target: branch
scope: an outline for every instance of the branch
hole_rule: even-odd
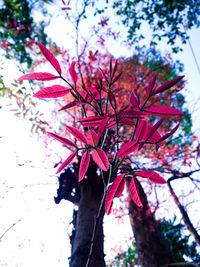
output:
[[[197,170],[186,173],[178,173],[174,174],[171,178],[168,179],[167,184],[169,188],[171,194],[174,199],[175,203],[177,206],[182,216],[184,222],[187,228],[191,234],[194,238],[197,244],[200,246],[200,237],[198,233],[194,227],[185,209],[181,204],[171,185],[171,181],[181,178],[188,177],[193,173],[198,171],[200,170]]]

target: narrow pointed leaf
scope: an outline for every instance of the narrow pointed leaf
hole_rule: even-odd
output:
[[[108,84],[109,84],[109,82],[108,78],[104,72],[100,67],[99,69],[100,71]]]
[[[136,129],[136,134],[135,132],[136,139],[138,142],[143,141],[145,140],[147,133],[147,128],[148,130],[147,126],[147,122],[144,120],[140,120],[138,125]]]
[[[88,149],[83,155],[80,163],[79,176],[79,182],[83,179],[88,168],[90,160],[90,154]]]
[[[138,97],[135,92],[136,91],[132,91],[130,98],[130,102],[133,107],[133,108],[138,109],[139,109],[139,102]]]
[[[74,143],[67,139],[56,134],[49,132],[47,132],[47,134],[60,142],[66,145],[70,145],[69,146],[77,148],[77,147]]]
[[[143,207],[143,205],[139,196],[139,191],[138,186],[136,180],[136,178],[134,177],[132,177],[129,187],[129,188],[131,195],[132,199],[137,206],[142,207]]]
[[[18,77],[18,81],[27,80],[34,80],[47,81],[59,78],[59,76],[56,76],[50,73],[42,72],[36,72],[34,73],[22,75],[19,79]]]
[[[161,106],[154,106],[150,108],[148,108],[143,110],[144,112],[149,113],[156,116],[178,116],[183,115],[183,112],[177,109],[171,107]]]
[[[74,127],[70,126],[66,126],[66,130],[69,132],[76,138],[81,142],[85,144],[88,144],[87,140],[84,134]]]
[[[105,202],[105,209],[107,214],[109,215],[111,212],[111,210],[113,202],[114,197],[120,197],[124,189],[125,183],[125,177],[124,179],[125,174],[119,174],[115,179],[108,191]]]
[[[88,143],[89,144],[92,146],[96,147],[98,143],[99,139],[99,138],[96,132],[92,129],[90,131],[89,129],[86,135]]]
[[[148,96],[152,94],[151,93],[155,84],[156,79],[156,75],[152,77],[149,83],[149,86],[147,88],[147,92]]]
[[[93,126],[91,127],[99,126],[106,117],[102,116],[90,116],[88,117],[77,121],[79,122],[84,126]]]
[[[115,76],[112,81],[112,84],[114,84],[121,76],[123,72],[121,72]]]
[[[66,166],[68,166],[73,159],[77,154],[77,150],[76,152],[74,152],[61,164],[56,173],[58,173],[62,171]]]
[[[121,158],[128,155],[128,154],[132,153],[137,150],[139,146],[137,142],[133,141],[131,141],[127,143],[122,146],[118,152],[117,157],[120,158]]]
[[[108,95],[109,101],[113,109],[116,109],[116,101],[115,96],[111,90],[108,90]]]
[[[161,137],[157,143],[158,143],[158,144],[162,142],[172,135],[178,128],[180,124],[179,122],[170,132]]]
[[[108,171],[109,167],[109,162],[106,154],[102,149],[98,148],[96,148],[95,150],[94,148],[92,155],[94,162],[98,165],[100,169],[104,171]]]
[[[70,89],[66,87],[59,85],[54,85],[50,87],[46,87],[40,90],[32,96],[39,98],[54,98],[61,97],[69,93],[70,91]]]
[[[162,177],[157,173],[153,171],[140,171],[135,174],[144,178],[148,178],[151,182],[159,184],[165,184],[166,182],[164,178]]]
[[[61,74],[62,72],[60,65],[58,61],[55,57],[45,46],[40,43],[38,43],[39,48],[41,52],[45,57],[51,64],[58,73]]]
[[[60,111],[68,109],[77,105],[82,104],[78,101],[74,101],[72,102],[71,102],[68,104],[64,106],[60,109],[58,110]]]
[[[170,88],[179,82],[184,76],[180,76],[172,80],[167,82],[158,88],[157,88],[154,90],[153,91],[151,94],[152,95],[154,95],[162,92]]]
[[[154,133],[155,133],[162,123],[164,119],[162,118],[154,125],[152,126],[154,127],[148,127],[148,131],[146,137],[146,141],[148,141],[150,137],[152,137]]]
[[[78,76],[75,70],[75,66],[76,62],[74,61],[73,60],[70,66],[69,71],[69,72],[73,82],[74,82],[75,85],[78,79]]]
[[[100,126],[99,124],[98,135],[99,137],[103,134],[105,129],[106,129],[106,126],[108,122],[109,118],[108,117],[102,120]]]

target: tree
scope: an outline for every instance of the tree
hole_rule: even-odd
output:
[[[122,74],[117,72],[118,62],[110,60],[109,69],[99,69],[99,75],[95,77],[95,84],[88,85],[84,81],[84,76],[78,83],[78,76],[75,70],[75,62],[73,61],[69,69],[71,80],[67,80],[63,77],[60,65],[52,53],[39,43],[38,45],[42,53],[58,73],[57,75],[45,72],[22,75],[19,80],[33,79],[43,81],[59,79],[64,80],[67,86],[56,85],[44,88],[38,91],[34,96],[40,98],[56,98],[71,94],[74,99],[64,109],[75,106],[80,108],[78,123],[83,127],[81,131],[76,127],[67,125],[66,129],[68,133],[75,137],[76,142],[53,133],[47,133],[52,137],[64,144],[72,151],[65,161],[59,166],[57,174],[69,165],[76,156],[79,162],[72,165],[73,171],[68,168],[64,183],[67,187],[71,202],[78,203],[79,208],[75,224],[75,233],[71,239],[72,247],[72,254],[69,266],[105,266],[103,248],[103,219],[104,213],[110,214],[114,197],[120,197],[124,188],[126,178],[131,197],[134,202],[134,210],[135,208],[153,221],[146,228],[152,227],[155,233],[152,239],[156,249],[153,249],[151,257],[144,257],[140,253],[140,260],[143,266],[163,264],[173,262],[173,258],[157,228],[153,215],[149,209],[146,197],[137,177],[146,178],[155,183],[162,184],[166,181],[157,173],[153,171],[143,171],[135,172],[129,163],[133,161],[132,153],[153,145],[157,149],[164,144],[165,140],[177,130],[179,123],[167,133],[159,134],[158,129],[166,118],[174,117],[176,122],[183,113],[177,109],[170,107],[155,104],[154,97],[166,91],[180,81],[184,76],[178,77],[160,86],[155,86],[156,76],[151,78],[143,100],[134,89],[130,96],[130,102],[119,102],[120,97],[115,94],[123,89],[114,86]],[[148,117],[162,117],[153,125]],[[155,242],[159,240],[160,255],[157,251],[158,247]],[[143,235],[139,234],[139,244]],[[141,220],[143,226],[146,221]],[[153,234],[149,234],[151,240]],[[147,243],[147,249],[151,245]],[[80,194],[78,199],[76,193]],[[138,231],[142,226],[138,226]],[[75,117],[75,126],[77,121]]]
[[[199,255],[197,251],[197,246],[195,242],[189,243],[189,236],[185,235],[183,231],[186,229],[182,223],[175,224],[175,217],[173,221],[167,221],[165,220],[161,222],[159,226],[161,229],[163,235],[164,235],[168,245],[172,251],[174,258],[176,262],[184,263],[186,262],[185,258],[187,257],[195,263],[199,263],[200,260]],[[118,267],[123,266],[133,266],[138,263],[138,253],[137,248],[135,243],[134,241],[130,247],[128,247],[127,251],[119,252],[115,258],[111,261],[110,266],[114,266]]]
[[[199,8],[199,1],[168,1],[164,0],[160,1],[149,1],[127,0],[121,1],[116,0],[118,1],[114,1],[113,6],[116,10],[116,14],[121,16],[123,24],[128,27],[128,39],[133,42],[144,38],[146,37],[139,32],[141,28],[143,22],[147,22],[152,30],[153,32],[153,37],[152,44],[156,45],[156,42],[164,38],[167,38],[167,43],[173,46],[173,51],[178,52],[182,48],[175,46],[176,39],[180,39],[182,43],[186,43],[188,38],[187,31],[194,27],[199,27],[200,23],[199,17],[200,13]]]
[[[100,199],[100,195],[104,194],[103,193],[103,185],[97,178],[97,181],[93,179],[92,175],[96,177],[96,170],[95,163],[93,167],[91,167],[91,163],[88,172],[91,173],[91,176],[88,173],[88,182],[90,184],[84,187],[79,185],[77,182],[79,164],[74,164],[72,169],[77,171],[76,172],[73,179],[73,172],[70,173],[70,169],[68,169],[67,177],[71,177],[70,181],[66,177],[60,178],[60,194],[56,200],[59,201],[61,197],[68,199],[76,204],[79,203],[81,208],[80,209],[84,208],[89,201],[89,203],[95,199],[96,199],[95,203],[100,204],[98,203],[101,200],[97,200],[97,198],[98,194]],[[94,99],[98,98],[98,92],[96,92],[94,87],[91,87],[95,81],[97,76],[95,72],[91,76],[90,68],[92,64],[85,63],[85,70],[81,69],[83,63],[84,65],[84,61],[80,59],[79,55],[77,55],[78,60],[79,59],[78,63],[78,67],[80,76],[79,81],[81,80],[85,83],[76,85],[84,88],[88,88],[90,85],[90,89],[91,93],[87,94],[84,89],[81,95],[84,99],[88,97],[87,101],[97,101],[93,99],[90,99],[91,95],[89,94],[97,94]],[[146,87],[150,77],[150,72],[149,74],[147,70],[140,68],[140,69],[143,73],[144,71],[144,76],[133,77],[137,80],[137,78],[140,85],[141,86],[136,86],[135,90],[140,94],[141,102],[145,100],[145,94],[141,96],[141,91],[138,89],[145,88]],[[178,90],[179,89],[175,89],[171,90],[170,89],[162,93],[162,98],[160,98],[156,96],[152,97],[154,104],[159,103],[159,101],[165,102],[165,99],[168,103],[167,104],[169,105],[170,100],[165,98],[168,94],[168,93],[172,93],[171,95],[173,100]],[[79,228],[79,232],[74,231],[74,236],[72,236],[71,241],[73,245],[72,248],[73,252],[74,252],[79,244],[77,244],[77,239],[81,240],[81,238],[84,238],[83,233],[81,228]],[[73,105],[74,105],[75,115],[81,117],[78,119],[82,119],[82,111],[77,112],[77,104],[79,104],[72,101],[73,103],[69,102],[65,104],[70,104],[65,108],[67,112],[69,111],[69,107],[71,106],[71,110],[73,109]],[[80,211],[77,220],[77,224],[82,220],[81,216],[85,216],[88,215],[88,217],[86,217],[85,222],[88,220],[88,225],[89,223],[93,224],[93,216],[90,215],[92,214],[81,214]],[[145,150],[141,150],[138,154],[139,156],[140,152],[144,155],[144,152],[146,152],[146,156],[148,154],[150,158],[157,153],[162,154],[163,151],[162,148],[160,149],[162,152],[152,152],[151,149],[147,148]],[[87,195],[88,198],[82,198],[83,201],[82,204],[85,200],[85,205],[80,205],[81,199],[81,194],[83,197],[83,195],[86,190],[92,193]],[[108,137],[110,137],[109,143],[110,141],[110,144],[113,140],[113,130],[112,128],[108,130]],[[90,60],[91,60],[96,57],[98,58],[101,57],[97,52],[97,55],[95,51],[94,55],[91,51],[90,56]],[[166,166],[169,165],[167,161],[163,162],[163,156],[159,156],[159,162],[162,162],[162,166]],[[119,101],[123,103],[124,98],[123,97],[123,91],[119,90],[118,94],[121,101]],[[105,62],[103,67],[102,68],[105,74],[105,72],[107,67],[109,63],[110,62]],[[179,100],[178,104],[182,104],[181,96],[179,93],[179,99],[178,96],[174,103]],[[100,240],[102,241],[102,227],[100,232],[99,230],[99,236],[97,235]],[[113,99],[112,93],[108,93],[111,95],[109,100],[110,105],[111,104],[114,98]],[[100,226],[102,222],[102,220],[101,213],[98,218],[99,222]],[[131,123],[130,114],[125,116],[129,116],[130,117],[125,117],[126,121],[127,122],[130,118],[129,123]],[[87,225],[86,222],[83,226],[85,230],[89,230]],[[94,204],[93,211],[98,210],[98,206]],[[136,162],[135,161],[135,158],[132,158],[132,164],[134,161],[136,166],[138,166],[138,162]],[[127,125],[126,127],[125,125],[125,130],[130,131],[128,130],[132,127]],[[135,169],[129,171],[133,172],[133,176],[134,174],[139,171]],[[170,121],[165,120],[165,124],[169,126],[170,125]],[[155,123],[153,117],[149,120],[153,123]],[[75,255],[72,259],[73,261],[78,259]],[[145,77],[146,78],[146,79],[144,83],[140,81]],[[100,245],[99,250],[102,250],[102,242],[100,242],[101,246]],[[123,168],[128,167],[128,165],[124,163]],[[85,150],[85,158],[87,159],[88,156]],[[128,97],[125,99],[128,104],[129,99]],[[104,76],[104,79],[103,84],[107,82]],[[177,146],[177,143],[170,143],[173,145]],[[90,245],[89,246],[89,241],[87,246],[86,247],[86,251]],[[129,89],[129,93],[127,89],[127,95],[131,93]],[[116,84],[121,80],[119,80],[115,82],[115,86]],[[69,92],[65,98],[67,98],[70,94]],[[101,254],[101,259],[103,263],[102,256],[104,254]],[[152,76],[156,73],[151,72]],[[121,65],[122,66],[124,62],[122,60]],[[65,89],[66,91],[70,91],[71,93],[71,90]],[[145,70],[146,72],[147,77],[146,77],[145,76]],[[156,87],[160,87],[158,83]],[[165,130],[164,128],[163,130],[163,134],[164,134]],[[76,211],[74,216],[76,219]],[[91,232],[87,234],[91,236]],[[132,118],[132,125],[134,120]],[[79,159],[79,163],[81,161],[80,157]],[[118,64],[119,66],[119,70],[120,68],[120,64]],[[59,90],[62,90],[61,86]],[[156,157],[154,157],[154,160],[156,160]],[[83,258],[80,258],[81,262]],[[172,77],[171,79],[175,78],[176,77]],[[86,128],[87,131],[87,125],[84,129]],[[146,209],[146,204],[144,206]],[[70,69],[73,70],[73,67]],[[72,96],[71,101],[73,98],[74,101],[73,97]],[[47,91],[50,89],[46,89]],[[125,172],[128,170],[124,170]],[[77,103],[78,101],[75,100]],[[169,151],[171,148],[170,146]],[[56,89],[56,87],[53,88]],[[88,111],[91,112],[91,110]],[[156,164],[159,165],[159,163]],[[139,167],[142,168],[142,166]],[[82,181],[85,182],[85,180]],[[99,191],[97,189],[98,187]],[[76,243],[76,245],[73,244]],[[126,75],[126,70],[125,73]],[[121,95],[119,94],[122,93]],[[112,106],[111,109],[112,111]],[[114,120],[113,123],[114,125]],[[76,126],[77,128],[77,123]],[[84,250],[83,253],[84,255]]]

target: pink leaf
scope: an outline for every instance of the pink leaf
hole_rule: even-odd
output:
[[[75,85],[78,79],[78,76],[75,70],[75,66],[76,62],[74,61],[73,60],[70,66],[69,71],[69,72],[73,82],[74,82]]]
[[[59,85],[54,85],[50,87],[46,87],[40,90],[32,96],[39,98],[54,98],[61,97],[69,93],[70,91],[70,89],[66,87]]]
[[[40,43],[38,43],[39,48],[41,52],[45,57],[51,64],[58,73],[61,74],[62,72],[60,65],[58,61],[54,56],[45,46]]]
[[[75,101],[71,102],[68,104],[64,106],[60,109],[59,110],[59,111],[66,110],[67,109],[75,106],[81,104],[79,101]]]
[[[88,141],[88,145],[89,144],[92,146],[96,147],[98,143],[99,139],[99,138],[96,132],[92,129],[90,131],[89,129],[86,135]]]
[[[50,133],[52,132],[47,132],[47,134],[60,142],[66,145],[67,145],[77,148],[77,147],[74,143],[67,139],[57,135],[58,134]]]
[[[154,95],[162,92],[170,88],[179,82],[184,76],[180,76],[172,80],[167,82],[158,88],[154,90],[151,94],[152,95]]]
[[[120,158],[121,158],[137,150],[139,145],[138,144],[138,143],[134,141],[131,141],[127,143],[122,146],[118,152],[117,157]]]
[[[69,132],[76,138],[81,142],[85,144],[88,144],[86,137],[85,138],[84,134],[74,127],[70,126],[66,126],[66,130]]]
[[[142,111],[155,115],[156,116],[176,116],[183,115],[183,112],[177,109],[171,107],[161,106],[154,106],[150,108],[148,108]]]
[[[112,91],[110,90],[108,90],[108,95],[109,101],[113,109],[116,109],[116,100],[114,95]]]
[[[151,127],[151,126],[148,127],[148,131],[146,137],[146,141],[148,141],[150,137],[152,137],[154,133],[155,133],[162,123],[164,119],[162,118],[158,121],[157,122],[157,123]]]
[[[136,91],[132,91],[130,98],[130,102],[133,107],[133,108],[138,109],[139,109],[139,102],[138,97],[135,92]]]
[[[35,73],[28,74],[22,75],[19,79],[18,77],[18,81],[27,80],[32,80],[30,79],[35,80],[46,81],[56,79],[60,77],[58,76],[56,76],[52,74],[44,72],[37,72]]]
[[[178,128],[180,124],[179,122],[171,131],[160,138],[157,143],[161,143],[162,142],[173,134]]]
[[[147,88],[147,92],[148,96],[152,94],[151,93],[155,84],[156,79],[156,75],[152,77],[150,81],[149,86]]]
[[[61,164],[56,173],[58,173],[62,171],[68,164],[69,166],[69,164],[77,154],[79,152],[75,151],[77,152],[74,152]]]
[[[100,137],[103,133],[106,128],[107,123],[109,119],[110,118],[106,118],[102,120],[100,126],[99,124],[98,136]]]
[[[95,150],[94,148],[92,155],[94,162],[98,165],[101,170],[106,171],[109,169],[109,162],[107,157],[105,153],[102,149],[98,148],[96,148]]]
[[[88,149],[83,155],[80,163],[79,174],[79,182],[83,179],[88,168],[90,160],[90,154]]]
[[[124,178],[125,174],[119,174],[115,179],[108,191],[105,202],[105,209],[107,214],[109,215],[111,212],[111,210],[113,202],[113,199],[116,195],[116,197],[120,197],[124,189],[125,184],[125,180]]]
[[[153,171],[140,171],[135,174],[144,178],[147,178],[154,183],[161,184],[165,184],[166,182],[164,178],[162,177],[157,173]]]
[[[143,205],[139,196],[139,191],[137,183],[135,177],[132,177],[129,187],[129,188],[131,195],[132,199],[137,206],[142,207],[143,207]]]
[[[147,133],[147,122],[144,120],[140,120],[138,125],[136,129],[136,133],[135,136],[136,134],[136,139],[139,143],[139,141],[144,141],[146,137]]]
[[[91,127],[99,126],[106,117],[102,116],[90,116],[88,117],[77,121],[79,122],[84,126],[93,126]]]

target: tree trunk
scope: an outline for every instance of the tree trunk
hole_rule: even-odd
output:
[[[132,200],[129,191],[129,213],[130,221],[134,235],[138,252],[139,262],[142,267],[160,267],[166,264],[172,263],[174,262],[172,254],[166,244],[161,232],[155,219],[149,208],[146,195],[139,181],[137,181],[141,200],[143,204],[143,208],[139,208]],[[127,185],[131,184],[129,178],[127,181]]]
[[[80,184],[80,192],[81,197],[79,203],[79,207],[76,221],[75,230],[73,237],[70,261],[70,267],[85,267],[90,253],[90,249],[94,226],[96,216],[97,216],[103,195],[103,185],[96,173],[96,170],[92,170],[92,168],[89,168],[87,174],[89,179],[84,179]],[[102,215],[98,218],[93,250],[90,263],[88,267],[105,267],[104,254],[104,243],[103,226],[104,208],[104,204],[101,214]]]

